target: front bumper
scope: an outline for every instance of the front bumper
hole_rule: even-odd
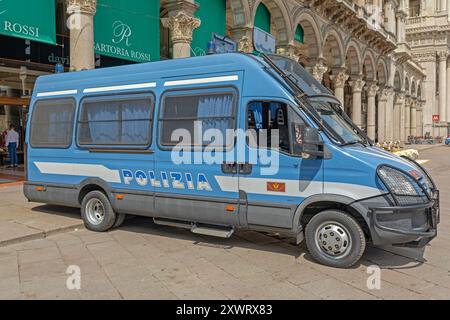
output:
[[[437,227],[440,221],[439,202],[439,192],[435,191],[432,201],[426,204],[398,207],[382,207],[370,208],[368,218],[374,244],[379,245],[392,245],[421,248],[426,245],[437,236]]]

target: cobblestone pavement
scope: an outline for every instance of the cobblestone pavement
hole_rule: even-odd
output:
[[[94,233],[81,228],[75,231],[49,235],[45,238],[0,247],[0,298],[51,299],[57,298],[86,299],[254,299],[450,299],[450,293],[450,209],[450,199],[447,195],[450,188],[450,164],[447,160],[450,148],[441,147],[421,152],[421,159],[428,160],[425,165],[432,173],[441,189],[442,199],[442,220],[438,238],[423,250],[387,247],[379,248],[369,247],[360,264],[352,269],[345,270],[328,268],[314,263],[303,245],[299,247],[292,245],[291,240],[253,232],[241,232],[227,240],[218,239],[196,235],[184,230],[154,225],[150,219],[136,218],[128,220],[120,229],[107,233]],[[15,207],[0,205],[0,217],[16,210],[29,210],[35,214],[50,216],[61,219],[78,219],[78,212],[60,208],[19,202]],[[66,284],[68,277],[65,270],[72,265],[80,266],[81,275],[81,290],[68,290]],[[374,265],[381,267],[381,290],[371,290],[367,288],[368,268]],[[20,190],[11,189],[8,201],[21,199]]]

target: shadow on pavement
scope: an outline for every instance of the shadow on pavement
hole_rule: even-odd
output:
[[[234,234],[231,238],[227,239],[218,238],[194,234],[186,229],[164,226],[155,224],[151,218],[140,217],[136,217],[126,221],[119,230],[139,233],[145,235],[159,236],[189,241],[196,245],[201,246],[214,247],[219,249],[228,250],[234,247],[238,247],[255,250],[264,251],[288,255],[298,258],[302,255],[306,253],[305,249],[297,246],[292,243],[291,239],[281,237],[252,231],[240,231]]]
[[[150,235],[189,241],[196,245],[200,246],[213,247],[219,249],[228,250],[234,247],[238,247],[248,249],[275,253],[289,255],[296,258],[296,259],[303,256],[308,262],[317,263],[308,252],[306,245],[304,241],[298,246],[294,244],[294,239],[274,234],[270,234],[251,231],[240,231],[236,233],[229,239],[224,239],[200,235],[191,233],[189,230],[155,224],[151,218],[134,216],[130,216],[118,230],[126,231],[146,235]],[[356,269],[362,266],[377,266],[383,269],[406,269],[415,268],[426,262],[424,254],[427,247],[420,249],[415,249],[389,246],[381,247],[376,247],[368,245],[365,253],[359,263],[350,269]],[[32,208],[32,211],[73,218],[77,218],[81,220],[79,208],[70,208],[54,205],[41,205]]]
[[[72,218],[79,218],[81,221],[80,209],[54,205],[38,205],[40,206],[33,207],[30,211],[44,213],[61,216]]]

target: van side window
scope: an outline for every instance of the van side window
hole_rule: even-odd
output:
[[[154,102],[152,97],[141,97],[135,97],[97,98],[85,99],[82,104],[78,124],[78,145],[83,146],[109,147],[113,146],[144,147],[151,145],[152,134],[151,132],[152,128]]]
[[[177,145],[194,146],[226,146],[226,129],[235,129],[235,118],[234,114],[235,96],[234,92],[223,92],[221,93],[209,93],[169,95],[164,98],[160,120],[160,143],[164,146],[173,146]],[[209,129],[216,129],[217,135],[221,135],[224,138],[220,140],[205,138],[204,135]],[[200,132],[200,127],[202,136],[198,141],[194,141],[194,131]],[[181,131],[189,133],[190,137],[178,137]],[[175,133],[174,137],[171,136]]]
[[[291,107],[286,104],[278,102],[260,102],[256,101],[249,104],[247,110],[247,127],[253,135],[249,140],[250,146],[257,147],[272,148],[272,136],[276,138],[275,134],[278,133],[278,147],[280,151],[291,154],[298,154],[298,148],[302,143],[300,127],[306,125],[303,120]]]
[[[72,142],[73,127],[74,123],[75,103],[74,99],[54,99],[50,100],[40,100],[35,103],[33,110],[30,127],[30,143],[32,147],[43,148],[68,148]]]

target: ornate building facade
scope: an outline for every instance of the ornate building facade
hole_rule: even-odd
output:
[[[446,0],[429,1],[409,0],[409,15],[406,22],[406,38],[408,43],[411,48],[413,58],[425,69],[426,78],[422,85],[423,95],[427,102],[425,108],[423,108],[423,130],[426,134],[428,132],[433,135],[448,136],[448,124],[450,121],[450,62],[449,58],[450,28],[450,1]]]
[[[425,69],[412,58],[410,46],[406,40],[406,24],[409,13],[409,1],[404,0],[245,0],[228,0],[226,4],[227,26],[227,36],[238,42],[240,50],[249,52],[253,51],[252,40],[253,27],[257,26],[272,34],[276,38],[277,53],[288,55],[302,63],[317,79],[333,90],[347,112],[356,124],[365,130],[371,138],[379,142],[392,141],[405,141],[411,136],[422,136],[427,129],[424,120],[428,114],[422,89],[426,76]],[[167,8],[173,22],[187,15],[195,19],[196,2],[192,0],[164,0],[161,5]],[[164,19],[163,24],[172,28],[172,35],[174,44],[178,41],[180,30],[186,34],[185,49],[174,51],[174,58],[179,57],[178,53],[188,53],[191,28],[197,27],[201,21],[194,22],[185,18],[186,23],[176,26]],[[190,11],[180,10],[180,6],[186,6]]]

